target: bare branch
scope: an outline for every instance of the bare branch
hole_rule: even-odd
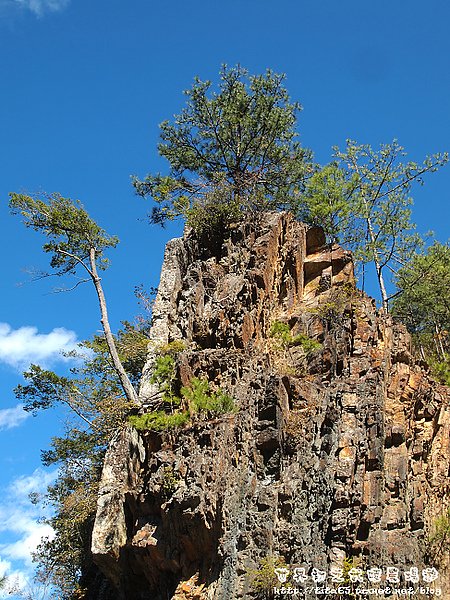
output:
[[[48,293],[62,293],[72,291],[78,287],[80,285],[84,283],[88,283],[92,280],[90,279],[80,279],[76,284],[69,288],[58,288]]]
[[[90,268],[84,263],[84,261],[77,256],[73,254],[63,250],[57,247],[56,252],[58,253],[73,259],[77,263],[82,265],[84,269],[88,272],[91,278],[94,279],[94,275]]]

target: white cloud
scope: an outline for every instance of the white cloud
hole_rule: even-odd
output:
[[[75,332],[62,328],[56,328],[47,334],[38,333],[38,328],[31,326],[26,326],[13,330],[8,323],[0,323],[0,361],[16,368],[22,369],[27,367],[31,363],[47,364],[59,360],[68,360],[60,353],[63,351],[69,351],[77,348],[77,337]]]
[[[0,430],[10,429],[18,426],[29,417],[30,417],[30,413],[25,412],[22,404],[18,404],[13,408],[0,409]]]
[[[39,523],[27,516],[23,516],[16,519],[19,515],[14,515],[15,519],[15,524],[14,529],[9,529],[20,536],[16,541],[2,545],[0,550],[3,556],[9,560],[16,561],[18,560],[23,562],[28,566],[32,566],[31,553],[35,551],[43,538],[53,536],[53,529],[48,524]]]
[[[54,480],[56,475],[56,471],[45,470],[38,468],[30,475],[22,475],[16,478],[8,487],[9,496],[19,503],[24,503],[28,504],[28,497],[31,492],[44,493],[46,492],[47,488]]]
[[[2,491],[0,503],[0,531],[4,540],[0,545],[0,575],[6,575],[10,586],[24,587],[33,577],[32,555],[43,538],[52,537],[53,531],[50,526],[38,520],[42,515],[42,507],[38,507],[32,504],[28,496],[32,492],[45,493],[47,486],[53,482],[56,476],[56,471],[49,471],[38,468],[30,475],[21,476],[12,481],[6,489]],[[4,597],[0,593],[0,598]]]
[[[40,17],[49,12],[58,12],[66,8],[70,4],[70,0],[9,0],[9,5],[12,7],[19,7],[30,11],[37,16]],[[5,0],[3,0],[3,5],[5,5]]]
[[[0,577],[3,577],[11,568],[11,563],[0,558]]]

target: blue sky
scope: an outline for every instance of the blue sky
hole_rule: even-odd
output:
[[[25,500],[31,484],[42,486],[50,475],[39,466],[39,452],[61,425],[58,411],[25,420],[11,390],[21,380],[20,373],[30,360],[39,360],[56,369],[67,366],[58,359],[58,351],[100,329],[93,290],[86,286],[71,293],[50,294],[57,282],[47,279],[31,284],[25,269],[45,267],[38,235],[24,229],[18,220],[9,216],[6,199],[9,191],[55,191],[81,200],[94,218],[108,231],[118,235],[122,242],[112,255],[112,265],[104,279],[113,325],[130,318],[138,311],[133,293],[134,285],[157,286],[165,241],[181,230],[176,226],[163,231],[145,224],[146,203],[134,196],[129,177],[165,169],[157,155],[158,123],[180,111],[184,101],[182,90],[190,87],[194,75],[215,80],[221,63],[241,64],[256,74],[268,68],[287,74],[286,85],[292,97],[303,104],[298,126],[303,144],[313,149],[318,162],[328,162],[333,144],[343,146],[347,137],[376,146],[397,137],[413,160],[421,160],[426,154],[450,149],[450,36],[450,4],[445,0],[397,2],[388,1],[318,0],[230,0],[224,4],[201,0],[162,2],[101,0],[0,0],[0,198],[2,285],[0,321],[0,427],[1,431],[0,482],[5,500],[0,506],[0,569],[27,570],[26,554],[40,533],[35,524],[36,512]],[[416,189],[414,218],[421,232],[433,229],[441,242],[448,239],[450,167],[427,178],[425,187]],[[15,517],[19,505],[23,520]]]

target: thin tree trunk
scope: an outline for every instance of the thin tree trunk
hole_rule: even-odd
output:
[[[423,361],[426,361],[426,358],[424,348],[421,342],[419,342],[419,347],[420,355]]]
[[[382,268],[380,264],[378,254],[375,247],[375,237],[370,216],[367,216],[366,219],[368,230],[370,240],[373,246],[372,253],[373,251],[373,260],[375,265],[381,296],[382,302],[382,306],[386,313],[388,313],[388,296],[387,294],[382,271]]]
[[[440,327],[439,329],[438,325],[436,321],[434,322],[435,328],[435,333],[436,333],[435,337],[436,341],[436,345],[438,352],[441,356],[442,360],[445,360],[445,353],[444,348],[442,343],[441,332]]]
[[[374,253],[374,260],[376,267],[378,280],[382,299],[382,306],[386,313],[390,312],[389,311],[388,304],[388,299],[381,267],[379,266],[379,262],[376,253]]]
[[[95,258],[95,249],[91,247],[89,259],[92,277],[98,297],[101,315],[101,322],[109,352],[115,369],[117,373],[126,396],[129,401],[138,404],[138,400],[136,392],[129,379],[124,369],[118,354],[114,338],[110,326],[108,317],[106,301],[103,289],[101,283],[101,279],[98,275]]]

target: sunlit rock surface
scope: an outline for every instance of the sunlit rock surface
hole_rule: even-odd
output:
[[[442,588],[442,597],[450,598],[445,558],[431,551],[429,541],[435,520],[449,504],[449,389],[430,381],[424,365],[416,364],[411,354],[410,339],[403,326],[376,312],[374,301],[355,289],[351,255],[337,246],[327,247],[322,231],[296,222],[288,213],[267,214],[259,223],[245,223],[235,227],[215,256],[200,248],[189,233],[168,243],[154,313],[148,362],[144,370],[140,399],[146,408],[158,390],[150,379],[158,346],[182,339],[186,347],[178,356],[179,385],[186,385],[193,376],[204,377],[230,394],[240,408],[237,413],[193,424],[176,433],[139,435],[131,428],[116,434],[106,457],[92,544],[95,560],[114,591],[89,590],[86,598],[161,600],[256,598],[251,586],[251,574],[265,556],[284,556],[287,565],[326,570],[342,567],[345,557],[353,557],[360,568],[397,566],[400,570],[436,564],[441,576],[431,586]],[[276,320],[288,324],[293,336],[300,334],[321,344],[307,354],[301,344],[283,347],[269,332]],[[164,483],[167,472],[171,473],[171,489]]]

